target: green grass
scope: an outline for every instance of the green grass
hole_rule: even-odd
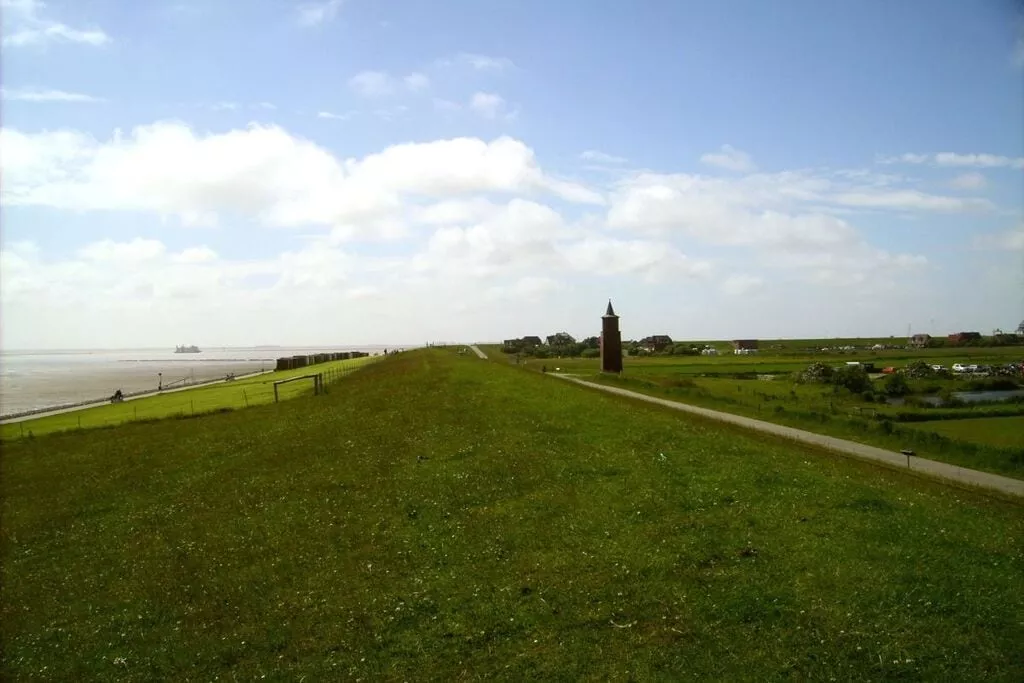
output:
[[[0,463],[2,578],[0,610],[4,679],[117,680],[251,679],[292,680],[448,680],[470,678],[589,680],[1022,680],[1024,521],[1021,506],[722,426],[494,363],[436,350],[410,352],[369,366],[345,380],[344,391],[224,414],[46,436],[5,445]]]
[[[905,427],[936,433],[949,438],[966,441],[980,442],[999,447],[1018,448],[1024,449],[1024,415],[1014,417],[992,417],[986,418],[927,422],[910,424]]]
[[[779,370],[779,357],[661,357],[625,358],[623,375],[619,377],[598,374],[599,361],[592,359],[530,359],[519,366],[532,370],[555,370],[657,396],[773,422],[893,450],[911,448],[923,457],[1017,478],[1024,478],[1024,447],[993,444],[984,438],[937,438],[918,430],[889,427],[878,418],[887,416],[892,420],[901,420],[904,413],[912,413],[923,418],[949,418],[951,410],[968,418],[984,411],[1022,409],[1017,403],[997,407],[970,404],[956,409],[915,408],[865,402],[860,396],[825,385],[795,383],[791,374],[778,375],[774,380],[736,379],[730,374],[739,372],[770,374]],[[971,379],[929,381],[925,384],[940,384],[942,388],[968,388]],[[508,356],[499,352],[492,357],[499,363],[508,363]],[[792,366],[803,370],[809,364],[806,359]],[[885,380],[874,381],[876,391],[881,391]],[[979,352],[988,352],[994,349],[972,349]],[[838,364],[840,360],[832,359],[829,363]]]
[[[334,361],[297,369],[263,374],[233,381],[201,386],[184,391],[175,391],[134,399],[117,404],[102,404],[98,406],[20,422],[0,425],[0,439],[9,440],[31,435],[38,436],[52,432],[100,427],[108,427],[134,421],[152,420],[176,416],[189,416],[218,411],[243,408],[274,402],[273,382],[309,374],[323,373],[332,375],[344,374],[378,359],[371,357]],[[313,393],[313,380],[291,382],[279,386],[278,394],[279,401]]]

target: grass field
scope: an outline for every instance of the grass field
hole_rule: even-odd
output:
[[[407,353],[369,366],[345,380],[345,391],[222,414],[60,434],[6,444],[0,462],[2,577],[0,612],[4,679],[97,679],[446,680],[471,678],[593,680],[1022,680],[1024,521],[1020,504],[987,498],[769,438],[739,432],[496,363],[432,349]]]
[[[233,381],[201,386],[184,391],[176,391],[133,399],[119,404],[102,404],[98,406],[20,422],[0,425],[0,439],[11,440],[31,435],[38,436],[53,432],[82,428],[107,427],[134,421],[159,419],[175,416],[189,416],[221,410],[242,408],[274,402],[274,381],[318,373],[343,374],[376,360],[373,356],[354,359],[329,362],[303,368],[263,374]],[[278,392],[279,401],[313,393],[312,379],[280,385]]]
[[[1019,448],[1024,449],[1024,416],[1015,417],[993,417],[989,418],[926,422],[913,424],[908,427],[925,431],[934,432],[946,437],[968,441],[978,441],[995,446]]]
[[[918,418],[933,419],[955,412],[957,417],[969,418],[994,409],[989,406],[970,405],[944,411],[864,402],[860,395],[820,384],[795,383],[793,373],[804,370],[815,359],[786,360],[774,354],[758,356],[720,357],[666,356],[626,358],[622,377],[600,375],[598,359],[524,359],[520,366],[532,370],[559,371],[653,395],[795,427],[898,451],[908,447],[923,457],[1018,478],[1024,478],[1024,446],[975,437],[983,430],[952,430],[949,436],[937,438],[946,432],[922,430],[919,423],[914,429],[883,424],[879,418],[900,419],[900,413],[919,413]],[[969,349],[971,363],[1002,354],[1002,363],[1024,351],[1018,347]],[[910,382],[917,387],[953,390],[970,388],[971,378]],[[486,348],[496,362],[507,363],[511,359],[493,346]],[[1022,404],[1001,404],[997,410],[1024,413]],[[768,380],[735,378],[738,373],[767,376]],[[824,361],[837,366],[849,357],[836,355]],[[892,356],[884,358],[880,365],[897,362]],[[883,380],[874,381],[876,390],[881,391]],[[921,356],[929,363],[936,359]],[[896,354],[914,353],[898,350]]]

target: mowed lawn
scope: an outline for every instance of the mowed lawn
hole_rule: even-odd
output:
[[[274,382],[314,374],[324,374],[326,379],[340,377],[378,359],[370,356],[362,358],[334,361],[296,369],[262,374],[232,381],[203,385],[183,391],[174,391],[131,399],[117,404],[106,403],[92,407],[24,421],[0,425],[0,438],[7,440],[68,430],[115,426],[134,421],[160,419],[175,416],[189,416],[221,410],[242,408],[274,402]],[[313,379],[290,382],[278,387],[278,400],[285,400],[313,393]]]
[[[0,461],[3,679],[239,680],[446,680],[474,678],[592,680],[953,680],[1019,681],[1024,679],[1024,590],[1024,507],[992,499],[575,386],[563,380],[440,350],[423,350],[392,357],[355,373],[330,394],[203,417],[48,436],[6,444]]]
[[[918,423],[911,423],[906,426],[911,428],[934,432],[950,438],[984,443],[996,446],[1024,448],[1024,416],[998,417],[955,420],[933,421]]]

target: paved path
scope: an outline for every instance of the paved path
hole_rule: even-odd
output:
[[[110,403],[109,398],[105,398],[69,407],[51,410],[0,420],[0,425],[10,424],[93,408],[101,405]],[[217,379],[210,381],[205,381],[190,385],[160,390],[153,390],[125,397],[124,402],[155,396],[207,387],[226,382],[228,380]],[[275,370],[266,370],[240,375],[236,375],[235,379],[239,380],[273,372]]]
[[[487,355],[482,351],[475,345],[470,345],[469,348],[481,359],[487,359]]]
[[[564,374],[550,373],[557,377],[606,392],[641,400],[743,427],[772,434],[796,441],[807,443],[847,455],[883,463],[887,465],[946,480],[998,491],[1005,494],[1024,497],[1024,481],[913,456],[909,458],[903,454],[851,441],[720,411],[708,409],[650,396],[636,392],[583,380]]]

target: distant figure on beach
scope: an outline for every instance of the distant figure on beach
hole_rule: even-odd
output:
[[[111,402],[114,403],[123,401],[123,392],[119,387],[115,392],[111,398]]]

